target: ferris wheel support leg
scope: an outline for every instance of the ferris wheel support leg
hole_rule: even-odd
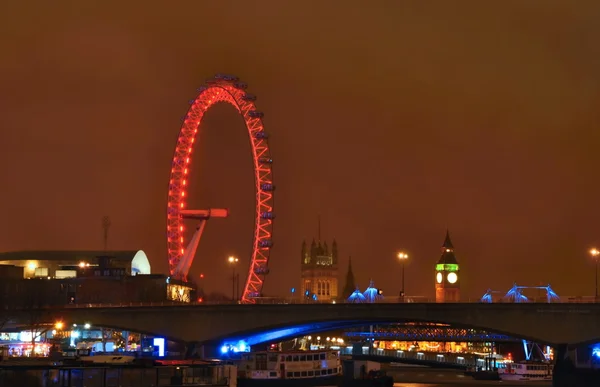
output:
[[[194,234],[185,250],[185,251],[180,261],[175,270],[176,277],[186,279],[197,250],[203,231],[206,225],[207,219],[202,219],[199,223]]]

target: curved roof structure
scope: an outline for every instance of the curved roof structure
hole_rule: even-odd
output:
[[[151,274],[151,266],[147,257],[143,250],[139,250],[135,255],[131,261],[131,275],[144,274]]]

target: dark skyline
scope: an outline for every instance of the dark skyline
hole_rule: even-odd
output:
[[[248,83],[264,115],[274,161],[276,222],[270,274],[263,289],[268,294],[284,294],[299,283],[300,242],[317,235],[317,214],[321,215],[323,239],[338,240],[342,278],[350,255],[359,287],[366,288],[370,277],[387,293],[399,293],[401,268],[395,257],[398,250],[408,251],[406,294],[434,295],[434,269],[448,227],[462,271],[462,297],[480,298],[488,288],[507,291],[515,281],[526,286],[549,282],[559,295],[594,295],[593,264],[587,250],[600,243],[597,170],[600,163],[600,92],[599,3],[529,2],[506,2],[495,9],[479,2],[443,3],[406,3],[389,0],[367,5],[361,1],[240,3],[231,1],[166,4],[154,1],[85,3],[12,2],[0,5],[0,175],[3,179],[0,194],[0,250],[53,249],[102,249],[101,218],[111,215],[110,249],[145,249],[156,272],[167,272],[165,225],[167,185],[171,160],[182,117],[203,81],[218,71],[235,74]],[[194,155],[191,202],[198,207],[229,207],[229,219],[210,221],[191,271],[205,274],[206,288],[227,293],[231,283],[226,257],[238,255],[246,272],[252,235],[253,179],[248,139],[241,119],[230,106],[219,106],[207,114]]]

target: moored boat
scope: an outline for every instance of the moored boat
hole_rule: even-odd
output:
[[[321,350],[319,351],[295,351],[279,352],[269,351],[253,352],[242,354],[238,369],[238,386],[243,387],[255,386],[260,387],[280,386],[284,387],[293,386],[303,387],[322,386],[337,386],[342,384],[342,370],[339,351]]]
[[[499,366],[498,371],[501,380],[514,381],[548,381],[552,380],[552,374],[553,368],[552,364],[544,362],[522,362],[518,363],[504,363]]]

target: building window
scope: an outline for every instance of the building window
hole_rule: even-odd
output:
[[[311,281],[306,280],[304,284],[304,292],[307,292],[312,293],[312,286]]]

